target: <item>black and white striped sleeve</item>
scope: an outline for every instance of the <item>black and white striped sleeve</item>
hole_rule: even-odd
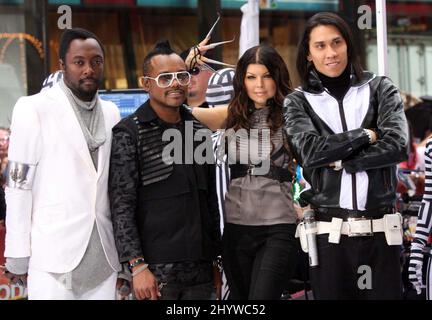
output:
[[[215,154],[216,164],[216,182],[217,192],[219,207],[219,211],[221,215],[220,223],[221,233],[223,233],[224,223],[226,219],[225,206],[225,193],[227,192],[230,179],[229,167],[227,164],[227,155],[221,155],[218,149],[221,142],[223,142],[222,135],[223,137],[223,132],[219,131],[212,134],[213,145],[213,149]],[[222,274],[222,300],[227,300],[229,296],[229,289],[228,284],[226,278],[225,271]]]
[[[221,229],[222,233],[225,219],[226,218],[224,202],[225,202],[225,194],[227,191],[230,179],[229,172],[229,168],[227,164],[226,156],[225,154],[221,160],[222,155],[219,154],[220,150],[218,149],[222,140],[223,133],[219,131],[213,134],[212,137],[213,145],[213,149],[215,154],[216,164],[216,180],[217,192],[219,207],[219,211],[221,214]]]
[[[416,230],[412,244],[414,248],[422,249],[426,244],[430,234],[432,230],[432,139],[427,142],[425,153],[425,186],[423,198],[420,210],[419,210],[417,223]]]
[[[411,282],[419,295],[422,292],[423,284],[423,265],[424,255],[423,250],[428,240],[432,227],[432,210],[431,206],[432,200],[432,140],[429,140],[426,145],[425,156],[425,186],[423,198],[421,206],[419,210],[415,235],[414,233],[414,238],[411,244],[409,265],[408,270],[408,277]],[[427,291],[427,296],[429,296],[429,288]],[[430,262],[428,268],[430,268]]]

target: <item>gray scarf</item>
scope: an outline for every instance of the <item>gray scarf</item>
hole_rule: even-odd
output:
[[[83,101],[76,97],[66,85],[62,79],[59,83],[63,91],[66,95],[74,111],[81,128],[89,149],[95,167],[97,170],[98,148],[106,141],[106,135],[104,118],[98,94],[96,93],[93,99],[89,102]]]

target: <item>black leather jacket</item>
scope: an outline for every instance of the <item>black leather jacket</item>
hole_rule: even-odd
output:
[[[295,157],[304,170],[303,175],[312,188],[300,194],[302,199],[316,208],[340,208],[341,183],[343,170],[336,171],[328,165],[341,159],[343,169],[352,176],[353,184],[347,188],[352,192],[352,209],[359,210],[356,200],[357,196],[356,173],[367,172],[368,184],[364,210],[393,207],[395,203],[397,182],[396,165],[408,157],[408,131],[401,98],[397,89],[387,77],[378,77],[368,72],[364,72],[363,80],[359,81],[353,76],[351,80],[351,86],[343,100],[337,102],[339,109],[316,109],[320,108],[328,108],[330,101],[335,106],[335,100],[323,86],[316,73],[312,70],[307,87],[298,89],[286,97],[284,104],[285,123],[289,142]],[[347,128],[350,119],[345,119],[344,110],[358,106],[363,109],[363,113],[354,113],[350,115],[364,115],[363,120],[358,119],[359,126]],[[369,137],[363,128],[375,129],[378,134],[377,143],[369,144]],[[336,133],[327,122],[332,121],[330,116],[343,124],[343,128]],[[319,112],[334,112],[329,115],[323,114]],[[355,97],[351,99],[346,99],[348,94]],[[343,105],[349,100],[352,105]],[[313,108],[310,102],[316,103]]]

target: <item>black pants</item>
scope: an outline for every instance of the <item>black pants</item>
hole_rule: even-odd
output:
[[[238,300],[279,299],[289,279],[292,275],[296,267],[298,248],[297,240],[294,235],[296,226],[293,224],[283,224],[268,226],[245,226],[226,223],[224,227],[223,242],[223,264],[227,279],[230,292],[230,299]]]
[[[211,261],[185,261],[185,262],[154,264],[150,264],[149,268],[158,280],[160,286],[161,300],[216,300],[216,294],[213,281],[213,267]]]
[[[339,244],[328,243],[328,234],[318,235],[317,240],[319,267],[310,268],[310,280],[315,299],[346,299],[353,300],[402,299],[402,288],[400,259],[401,247],[396,245],[390,246],[386,243],[384,233],[376,233],[372,236],[362,237],[350,237],[342,235]]]

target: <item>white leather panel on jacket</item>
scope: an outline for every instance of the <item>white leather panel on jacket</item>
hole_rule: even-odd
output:
[[[343,107],[348,130],[352,130],[360,128],[369,108],[370,98],[370,88],[368,84],[357,87],[351,87],[346,94],[343,100]],[[325,91],[320,94],[312,94],[304,92],[306,98],[316,114],[331,128],[334,133],[343,133],[343,128],[340,115],[338,101],[326,91]],[[343,170],[341,182],[340,197],[339,203],[341,208],[349,209],[353,210],[352,187],[352,176]],[[356,177],[357,201],[357,206],[359,210],[365,210],[369,182],[367,172],[357,172]]]

